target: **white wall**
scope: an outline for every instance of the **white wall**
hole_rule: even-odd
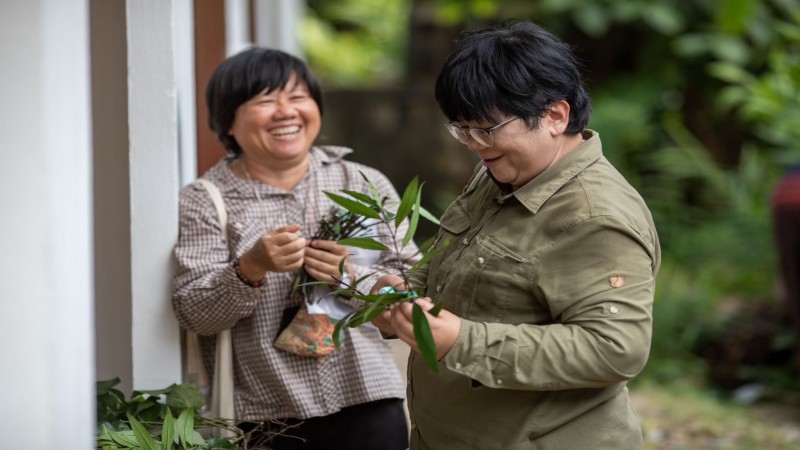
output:
[[[0,400],[0,434],[3,448],[64,448],[64,441],[72,448],[93,448],[94,414],[91,236],[90,205],[91,152],[90,147],[87,0],[5,0],[0,7],[0,77],[0,146],[3,163],[0,167],[0,204],[3,209],[0,231],[0,278],[2,309],[0,316]]]

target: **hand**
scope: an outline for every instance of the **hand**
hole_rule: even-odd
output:
[[[461,326],[461,319],[457,316],[444,309],[440,310],[438,317],[427,313],[434,306],[430,298],[415,299],[415,303],[422,307],[431,329],[436,348],[437,359],[441,360],[451,349],[458,337]],[[410,346],[412,350],[419,352],[414,333],[412,317],[412,303],[404,302],[395,305],[391,310],[391,321],[394,331],[398,337]]]
[[[349,256],[348,248],[334,241],[326,240],[315,240],[310,243],[310,246],[305,248],[304,253],[305,268],[310,276],[319,281],[328,282],[332,284],[336,284],[336,280],[342,278],[342,273],[339,272],[339,267],[342,259]],[[352,275],[354,272],[351,265],[346,260],[345,265],[345,272]]]
[[[304,249],[307,241],[299,235],[300,225],[294,224],[270,231],[261,237],[240,259],[240,268],[245,276],[249,279],[256,280],[262,278],[266,272],[291,272],[302,267],[304,260]]]
[[[387,286],[392,286],[398,291],[406,290],[411,287],[406,285],[404,279],[396,275],[382,275],[373,286],[369,294],[375,295],[378,294],[381,289]],[[390,305],[381,314],[371,321],[376,326],[385,334],[392,336],[396,335],[396,333],[391,319],[392,311],[395,305]]]

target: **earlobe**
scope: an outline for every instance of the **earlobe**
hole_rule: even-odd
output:
[[[547,117],[551,133],[554,136],[560,135],[564,133],[568,125],[569,121],[570,105],[564,100],[559,100],[550,105],[550,107],[547,113]]]

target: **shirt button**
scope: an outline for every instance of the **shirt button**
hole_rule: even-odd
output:
[[[237,222],[233,224],[234,228],[238,230],[241,230],[243,226],[243,224],[239,222]]]
[[[612,314],[617,314],[619,312],[619,308],[616,306],[612,306],[609,308],[609,312]]]
[[[469,244],[469,240],[468,238],[464,238],[462,241],[462,242],[464,245],[468,245]]]
[[[442,288],[442,286],[441,285],[437,285],[436,288],[436,292],[440,292]]]
[[[479,264],[483,264],[485,261],[486,260],[482,257],[478,257],[478,259],[477,260]]]

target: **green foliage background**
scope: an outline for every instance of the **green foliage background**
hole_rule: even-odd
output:
[[[707,369],[695,350],[708,337],[727,332],[732,322],[723,310],[731,304],[780,302],[775,296],[776,262],[769,207],[771,191],[785,166],[800,159],[800,0],[437,0],[344,0],[339,2],[309,1],[310,12],[302,30],[308,59],[328,86],[366,87],[407,80],[409,52],[419,51],[410,45],[410,35],[421,12],[435,20],[436,26],[456,32],[524,18],[541,24],[572,44],[586,69],[585,75],[593,96],[594,112],[589,126],[601,133],[607,158],[619,168],[646,199],[656,221],[663,246],[663,267],[658,279],[653,350],[645,377],[662,380],[684,377],[701,380]],[[792,345],[784,339],[774,345]]]

